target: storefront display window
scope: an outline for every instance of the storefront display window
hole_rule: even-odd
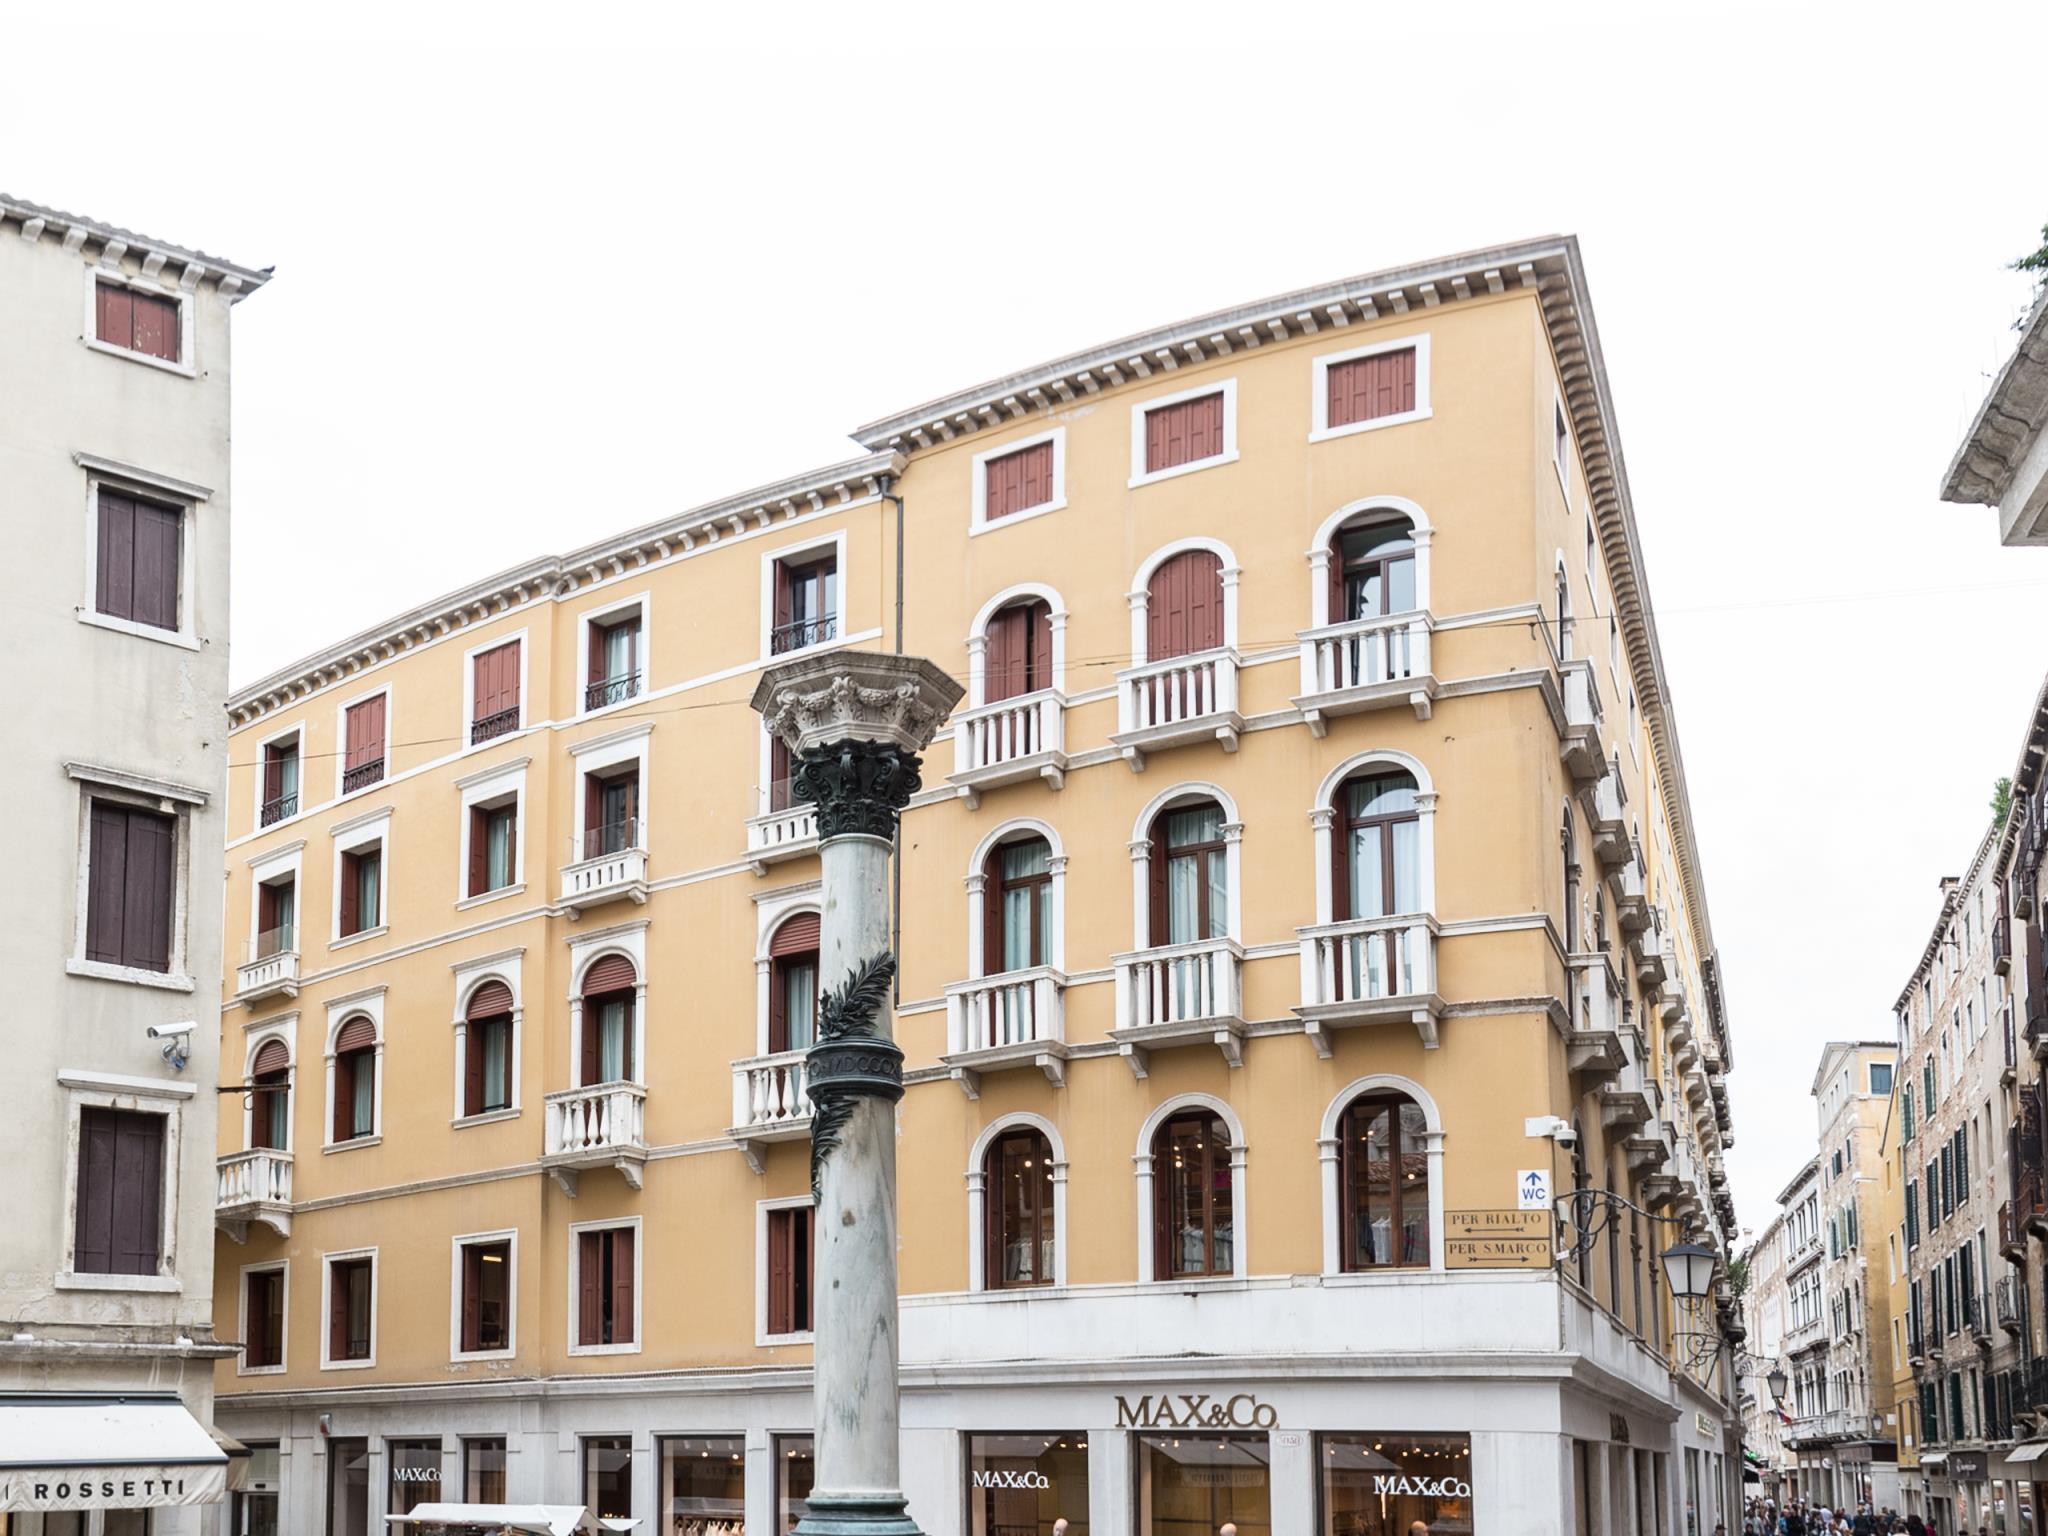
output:
[[[632,1519],[632,1450],[630,1437],[610,1436],[606,1437],[588,1437],[583,1440],[583,1501],[591,1514],[601,1519]]]
[[[441,1442],[438,1437],[394,1439],[386,1441],[388,1492],[387,1513],[404,1515],[419,1503],[441,1502]]]
[[[1272,1536],[1269,1441],[1265,1435],[1186,1436],[1148,1434],[1140,1436],[1136,1536],[1214,1536],[1226,1524],[1236,1525],[1237,1536]]]
[[[501,1504],[506,1502],[506,1441],[500,1437],[466,1439],[463,1444],[464,1501],[470,1503]]]
[[[328,1452],[328,1515],[325,1536],[370,1536],[370,1479],[367,1441],[358,1439],[330,1441]]]
[[[815,1468],[813,1439],[810,1435],[777,1437],[772,1443],[776,1466],[778,1519],[777,1530],[787,1536],[808,1512],[807,1498],[812,1490]]]
[[[280,1468],[279,1450],[276,1444],[253,1444],[249,1445],[248,1487],[232,1496],[228,1536],[278,1536],[278,1511]]]
[[[1406,1536],[1417,1521],[1433,1536],[1462,1536],[1475,1530],[1472,1510],[1470,1437],[1466,1435],[1398,1435],[1390,1433],[1343,1433],[1318,1436],[1320,1536]]]
[[[655,1527],[661,1536],[744,1536],[745,1504],[745,1444],[742,1436],[665,1439],[660,1442],[666,1521]]]
[[[1054,1536],[1056,1524],[1061,1521],[1060,1536],[1088,1536],[1088,1444],[1085,1434],[1047,1432],[1022,1434],[970,1434],[967,1438],[968,1502],[968,1536]]]

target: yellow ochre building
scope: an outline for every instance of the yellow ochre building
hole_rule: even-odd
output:
[[[765,665],[811,646],[897,649],[934,659],[967,689],[903,818],[899,856],[903,1443],[910,1511],[933,1536],[1197,1536],[1401,1531],[1702,1536],[1737,1507],[1727,1290],[1677,1306],[1659,1257],[1685,1234],[1726,1255],[1729,1032],[1678,741],[1579,247],[1555,237],[1341,281],[1176,324],[1011,374],[859,429],[862,456],[509,569],[339,641],[232,698],[222,1078],[216,1316],[242,1352],[218,1366],[217,1422],[256,1451],[233,1529],[359,1536],[424,1500],[577,1502],[670,1536],[786,1531],[809,1484],[810,1203],[803,1056],[817,1006],[815,828],[748,700]]]

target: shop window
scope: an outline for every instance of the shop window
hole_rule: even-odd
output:
[[[637,1338],[637,1294],[636,1227],[623,1226],[582,1230],[576,1234],[578,1311],[575,1339],[578,1349],[632,1348]]]
[[[386,1440],[386,1453],[388,1493],[387,1514],[405,1515],[419,1504],[442,1502],[442,1442],[437,1436]]]
[[[658,1528],[682,1536],[739,1536],[745,1521],[745,1442],[742,1436],[664,1438],[659,1442],[664,1509]]]
[[[590,1514],[601,1520],[632,1520],[632,1446],[630,1437],[622,1436],[585,1437],[582,1443],[583,1465],[583,1501]]]
[[[1427,1267],[1431,1259],[1429,1162],[1424,1114],[1419,1105],[1399,1094],[1370,1094],[1351,1101],[1340,1120],[1340,1171],[1343,1193],[1343,1268],[1348,1271],[1404,1266]]]
[[[1218,804],[1208,801],[1169,808],[1156,818],[1150,830],[1150,933],[1154,946],[1189,944],[1228,935],[1230,899],[1223,810]]]
[[[367,1439],[336,1439],[329,1442],[327,1447],[328,1485],[326,1536],[370,1536],[370,1460]]]
[[[767,1048],[770,1054],[808,1049],[813,1042],[818,1003],[820,919],[818,913],[794,913],[779,924],[770,940],[769,1010]]]
[[[634,1046],[637,975],[631,962],[622,956],[611,955],[594,962],[586,976],[581,1011],[581,1054],[579,1087],[634,1080]]]
[[[1138,1436],[1137,1536],[1205,1536],[1233,1526],[1239,1536],[1272,1536],[1270,1455],[1267,1435],[1145,1434]]]
[[[335,1039],[333,1074],[333,1142],[337,1144],[368,1137],[376,1132],[376,1029],[370,1018],[359,1013],[349,1018],[341,1027]]]
[[[1203,1276],[1230,1276],[1234,1271],[1234,1197],[1231,1150],[1227,1125],[1209,1110],[1175,1115],[1158,1130],[1153,1143],[1154,1218],[1156,1253],[1154,1277],[1161,1280]]]
[[[807,1500],[814,1484],[815,1466],[814,1442],[810,1435],[778,1436],[771,1442],[776,1464],[777,1532],[791,1532],[809,1513]]]
[[[811,1333],[813,1326],[813,1289],[815,1273],[815,1206],[808,1204],[766,1210],[766,1238],[767,1334],[774,1336]]]
[[[459,1249],[461,1268],[460,1346],[463,1354],[498,1353],[511,1349],[511,1311],[513,1246],[509,1238],[466,1243]]]
[[[1052,1284],[1056,1275],[1053,1162],[1051,1147],[1043,1133],[1028,1125],[1002,1134],[988,1150],[984,1168],[984,1205],[987,1243],[986,1278],[990,1289]]]
[[[1088,1441],[1085,1433],[1045,1433],[1027,1434],[971,1434],[967,1436],[969,1531],[975,1536],[1039,1536],[1064,1522],[1063,1536],[1088,1536]]]
[[[984,971],[992,975],[1048,964],[1052,957],[1053,909],[1052,854],[1049,843],[1040,836],[999,845],[989,853],[984,872]]]
[[[463,1114],[468,1117],[511,1108],[512,1058],[512,992],[503,982],[493,980],[478,987],[467,1006],[463,1042]]]
[[[227,1536],[279,1536],[280,1459],[277,1443],[253,1443],[248,1444],[249,1456],[246,1487],[232,1494]]]
[[[502,1436],[465,1439],[462,1443],[463,1499],[470,1503],[501,1504],[506,1501],[506,1441]]]

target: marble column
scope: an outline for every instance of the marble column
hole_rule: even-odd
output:
[[[880,653],[837,651],[794,658],[768,670],[752,698],[767,727],[792,753],[794,795],[816,805],[822,868],[819,1022],[805,1074],[812,1105],[812,1176],[816,1207],[813,1386],[816,1482],[797,1536],[919,1536],[901,1489],[898,1314],[895,1106],[902,1096],[902,1052],[893,1041],[890,1002],[896,959],[891,948],[890,862],[900,812],[919,787],[920,754],[961,696],[959,685],[927,660]]]

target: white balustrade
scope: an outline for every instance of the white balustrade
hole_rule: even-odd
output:
[[[1230,939],[1214,939],[1193,943],[1158,947],[1116,957],[1117,995],[1117,1022],[1120,1027],[1139,1027],[1241,1016],[1240,992],[1241,948]]]
[[[220,1157],[217,1162],[217,1208],[224,1209],[253,1205],[288,1205],[292,1200],[293,1154],[279,1149],[253,1149]]]
[[[809,1123],[812,1109],[805,1089],[806,1053],[800,1049],[734,1063],[733,1126],[738,1129],[800,1129]]]
[[[588,905],[626,894],[643,901],[648,874],[647,825],[644,819],[635,819],[618,826],[597,829],[570,838],[570,863],[561,870],[562,902],[572,906]]]
[[[620,1150],[645,1150],[644,1115],[646,1088],[636,1083],[617,1082],[550,1093],[545,1100],[544,1154],[549,1157],[601,1156]]]
[[[1148,663],[1128,670],[1118,676],[1119,733],[1146,732],[1237,712],[1237,656],[1229,650],[1219,649]]]
[[[1305,698],[1427,676],[1431,670],[1429,621],[1421,614],[1361,619],[1301,633],[1301,690]]]
[[[1425,916],[1401,915],[1327,924],[1301,930],[1305,999],[1310,1005],[1377,1001],[1392,998],[1417,996],[1433,992],[1434,935]]]
[[[245,1000],[257,998],[273,992],[295,992],[300,975],[300,955],[294,947],[259,954],[239,967],[237,973],[237,996]]]
[[[1063,976],[1048,967],[1034,967],[949,986],[946,990],[948,1015],[948,1054],[991,1050],[1006,1046],[1063,1043]]]
[[[1064,697],[1047,689],[954,713],[955,777],[976,774],[1040,754],[1064,753]]]
[[[812,802],[801,802],[780,810],[770,811],[747,822],[747,849],[750,857],[765,861],[798,856],[815,850],[817,838],[816,809]]]
[[[1562,667],[1563,691],[1567,729],[1580,731],[1596,730],[1604,718],[1603,705],[1591,660],[1581,659],[1564,663]]]

